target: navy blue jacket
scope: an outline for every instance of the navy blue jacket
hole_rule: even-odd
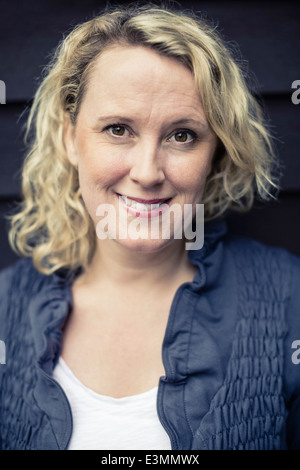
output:
[[[228,235],[225,221],[206,224],[205,243],[201,250],[189,252],[189,258],[198,270],[193,282],[180,285],[173,300],[162,349],[162,354],[166,375],[159,380],[157,404],[158,417],[170,436],[172,448],[182,450],[221,449],[300,449],[300,357],[295,346],[300,339],[300,260],[283,249],[267,247],[250,239]],[[71,287],[75,274],[59,272],[49,276],[37,272],[30,260],[25,259],[0,272],[0,339],[6,344],[6,364],[0,364],[0,449],[66,449],[72,432],[72,412],[64,392],[51,375],[60,354],[63,324],[72,306]]]

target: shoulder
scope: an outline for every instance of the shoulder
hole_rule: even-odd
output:
[[[236,264],[246,269],[257,271],[261,270],[261,274],[270,270],[274,273],[286,269],[293,272],[299,272],[300,266],[300,258],[293,254],[283,247],[267,245],[253,238],[232,233],[228,228],[227,221],[223,219],[219,220],[208,222],[205,226],[205,240],[204,247],[200,249],[196,255],[200,260],[212,255],[217,254],[222,258],[226,266],[226,260],[234,260]]]
[[[228,235],[224,241],[225,248],[227,256],[235,267],[234,272],[235,279],[240,302],[250,301],[254,306],[260,301],[260,309],[264,309],[267,304],[272,306],[273,313],[277,312],[279,316],[282,309],[288,317],[288,323],[291,324],[291,310],[295,316],[299,318],[299,314],[295,311],[300,309],[300,258],[286,249],[278,246],[269,246],[256,240],[242,236]]]
[[[262,242],[250,237],[232,234],[233,233],[228,233],[225,239],[225,243],[232,249],[241,253],[247,254],[264,255],[268,257],[268,259],[285,259],[288,263],[296,261],[300,262],[300,258],[295,255],[285,248],[277,246],[268,245]]]
[[[9,318],[14,322],[18,317],[18,312],[27,311],[29,302],[37,293],[42,292],[44,288],[50,281],[51,276],[47,276],[41,273],[35,268],[32,260],[28,258],[17,260],[16,262],[0,271],[0,320],[3,325]]]
[[[42,294],[49,290],[53,291],[68,289],[77,274],[78,271],[60,270],[51,274],[45,274],[37,270],[31,258],[23,258],[0,271],[0,297],[2,300],[6,298],[13,297],[16,299],[26,296],[27,297],[31,297],[36,294]]]
[[[33,285],[37,279],[41,279],[43,275],[37,271],[33,264],[32,260],[28,258],[24,258],[17,261],[11,265],[5,268],[0,271],[0,294],[2,298],[13,290],[24,290],[28,289],[28,287]]]
[[[226,238],[225,245],[235,258],[237,264],[245,269],[252,270],[260,274],[259,278],[262,277],[264,273],[268,273],[273,279],[282,280],[284,274],[289,276],[290,280],[298,273],[298,277],[300,273],[300,258],[283,247],[266,245],[263,243],[254,239],[246,237],[234,235],[230,235]]]
[[[21,259],[0,272],[0,322],[2,339],[5,338],[12,343],[12,336],[15,342],[20,340],[27,335],[32,335],[32,325],[39,325],[40,331],[45,328],[48,322],[61,315],[62,316],[68,311],[68,307],[71,303],[72,295],[70,287],[71,279],[71,275],[61,273],[43,274],[36,269],[31,259]]]

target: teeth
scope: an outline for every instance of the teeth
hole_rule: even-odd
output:
[[[164,201],[160,203],[152,204],[140,203],[129,198],[121,195],[122,200],[124,201],[126,205],[140,211],[146,211],[144,210],[151,211],[157,209],[161,206],[160,205],[164,203]]]

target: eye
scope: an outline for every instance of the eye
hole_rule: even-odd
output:
[[[126,135],[129,135],[129,131],[125,128],[127,127],[117,124],[115,125],[111,125],[107,126],[104,130],[106,131],[111,135],[118,137],[122,137]]]
[[[196,137],[197,137],[195,133],[193,131],[187,130],[180,130],[176,132],[167,140],[174,142],[183,143],[189,143],[195,141]]]

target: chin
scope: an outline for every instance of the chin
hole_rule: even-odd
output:
[[[139,239],[135,240],[129,239],[116,239],[115,242],[132,252],[147,253],[152,253],[163,250],[163,249],[171,244],[175,240],[165,239]]]

